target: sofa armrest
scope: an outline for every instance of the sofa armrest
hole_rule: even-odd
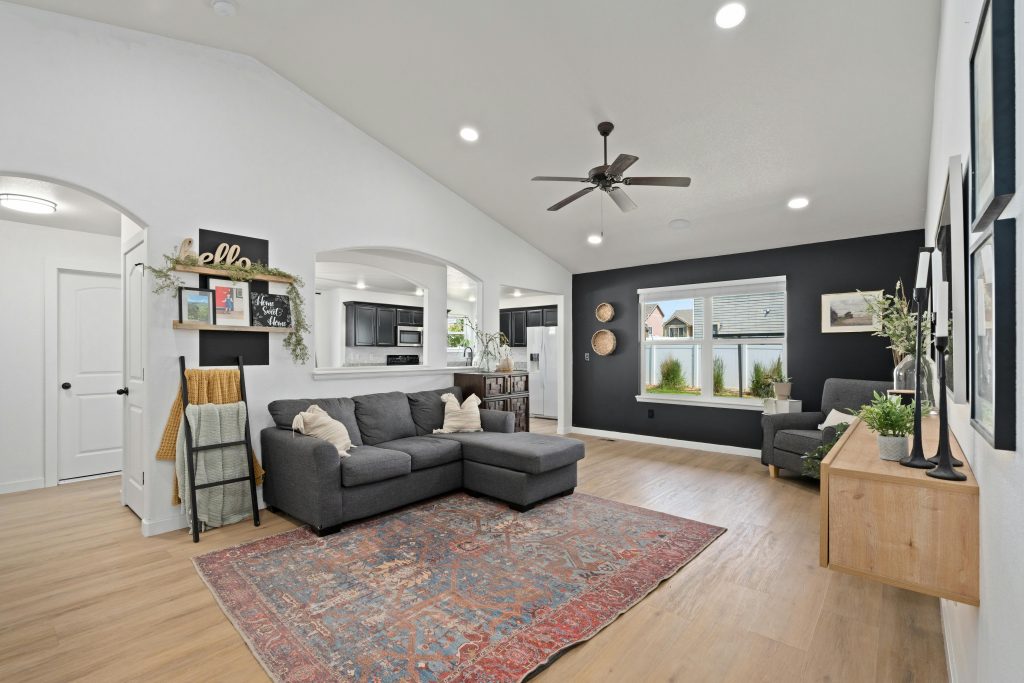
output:
[[[496,432],[509,433],[514,432],[515,426],[515,416],[513,412],[488,409],[480,409],[481,426],[485,432]]]
[[[263,489],[265,502],[302,521],[310,524],[316,529],[340,524],[342,517],[341,459],[336,448],[327,441],[274,426],[261,430],[262,461],[266,472]]]
[[[761,419],[763,436],[761,459],[762,464],[768,465],[773,464],[772,455],[776,433],[781,430],[788,429],[817,429],[818,425],[824,421],[825,417],[822,412],[803,412],[799,413],[783,413],[763,415]]]

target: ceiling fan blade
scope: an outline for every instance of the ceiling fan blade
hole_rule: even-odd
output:
[[[688,187],[692,181],[689,177],[632,177],[623,179],[622,183],[628,185],[665,186],[678,187]]]
[[[605,171],[605,175],[609,177],[615,177],[619,176],[624,172],[638,160],[638,157],[626,154],[620,154]]]
[[[592,186],[584,189],[573,194],[548,208],[548,211],[556,211],[568,204],[596,189],[596,186]]]
[[[568,177],[548,176],[536,176],[531,179],[533,181],[558,181],[581,182],[590,182],[589,178]]]
[[[619,187],[612,187],[607,191],[610,197],[623,212],[628,212],[638,208],[631,198]]]

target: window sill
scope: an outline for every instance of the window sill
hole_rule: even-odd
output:
[[[739,399],[715,397],[675,397],[668,395],[643,394],[635,396],[637,403],[658,403],[674,405],[679,405],[746,410],[761,412],[765,411],[763,399]]]
[[[318,381],[357,378],[363,378],[386,377],[398,375],[426,375],[449,374],[459,371],[464,371],[468,368],[462,367],[387,366],[356,366],[358,367],[324,369],[314,370],[312,374],[314,380]]]

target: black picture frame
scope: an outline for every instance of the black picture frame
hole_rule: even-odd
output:
[[[971,182],[971,232],[982,232],[998,217],[1015,193],[1015,93],[1014,0],[985,0],[971,52],[969,67],[970,82]]]
[[[214,297],[215,293],[213,289],[205,288],[180,286],[178,290],[179,314],[179,323],[195,323],[216,325],[216,309]],[[191,292],[197,292],[205,295],[208,307],[208,314],[204,320],[193,320],[190,316],[186,315],[187,305],[187,295]]]
[[[986,232],[977,237],[971,248],[970,269],[970,302],[971,425],[994,449],[1016,450],[1016,399],[1015,390],[1016,368],[1016,279],[1015,264],[1016,220],[996,220]]]
[[[941,208],[933,246],[942,256],[942,279],[948,283],[950,325],[944,357],[940,360],[933,348],[933,357],[936,363],[943,362],[945,366],[947,389],[950,401],[960,404],[968,403],[970,388],[967,335],[969,286],[967,245],[970,239],[966,202],[969,173],[965,175],[960,155],[950,157],[947,176],[946,190]],[[934,281],[933,289],[942,284]],[[930,306],[934,310],[934,300]],[[933,280],[937,274],[932,273]]]

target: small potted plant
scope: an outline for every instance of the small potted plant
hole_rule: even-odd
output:
[[[792,378],[781,375],[773,378],[772,385],[773,392],[777,400],[790,400],[792,389]]]
[[[913,401],[907,405],[875,391],[871,404],[862,406],[857,416],[876,432],[880,458],[889,461],[898,461],[909,456],[908,435],[913,431],[914,411]]]

